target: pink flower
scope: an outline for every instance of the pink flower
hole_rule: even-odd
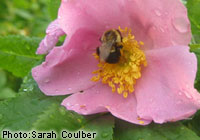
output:
[[[195,55],[189,52],[189,44],[191,37],[190,24],[187,15],[186,9],[179,0],[85,0],[80,1],[76,0],[62,0],[58,15],[58,19],[51,23],[48,28],[46,37],[41,43],[37,53],[40,54],[51,52],[47,55],[45,62],[32,70],[33,77],[37,82],[40,89],[47,95],[53,96],[60,95],[72,94],[63,101],[62,105],[68,109],[85,115],[108,111],[118,118],[128,121],[132,123],[144,125],[149,124],[152,120],[157,123],[162,123],[170,121],[175,121],[188,118],[195,113],[200,106],[200,96],[194,87],[194,82],[197,69],[197,61]],[[101,45],[99,39],[106,30],[113,29],[118,29],[119,25],[123,29],[127,27],[132,30],[132,34],[135,36],[135,40],[144,42],[144,46],[137,42],[135,47],[140,46],[142,58],[139,58],[141,64],[136,65],[137,74],[127,76],[125,71],[120,78],[128,78],[127,83],[132,83],[132,86],[123,91],[124,96],[118,91],[119,85],[113,85],[109,80],[106,85],[102,83],[103,75],[99,70],[101,76],[99,82],[94,82],[90,79],[94,76],[93,72],[99,69],[98,65],[99,61],[96,60],[92,54],[96,52],[96,48]],[[66,34],[68,35],[62,47],[54,47],[60,36]],[[142,62],[147,62],[147,67],[142,66]],[[130,67],[133,67],[132,62]]]

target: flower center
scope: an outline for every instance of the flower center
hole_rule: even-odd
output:
[[[98,65],[99,69],[93,72],[96,76],[92,77],[91,80],[95,82],[101,80],[103,84],[107,84],[112,88],[112,92],[117,92],[118,94],[122,94],[124,98],[127,98],[129,93],[130,94],[134,92],[134,85],[136,84],[136,80],[140,78],[141,76],[141,72],[142,66],[146,66],[147,64],[146,58],[144,53],[140,48],[141,45],[145,45],[143,44],[145,43],[136,41],[134,36],[131,33],[131,29],[125,28],[124,30],[119,27],[120,34],[122,35],[122,41],[117,43],[122,47],[119,51],[120,51],[120,57],[118,62],[114,63],[109,63],[100,61]],[[100,60],[100,55],[97,53],[95,53],[94,56],[97,60]],[[112,49],[109,51],[112,52]]]

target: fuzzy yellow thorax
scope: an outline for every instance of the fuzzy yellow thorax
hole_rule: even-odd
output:
[[[124,98],[127,98],[129,93],[130,94],[134,92],[134,85],[136,84],[136,80],[140,78],[141,76],[141,72],[142,66],[147,66],[147,63],[146,58],[144,52],[139,48],[145,43],[136,41],[134,36],[131,33],[131,29],[125,28],[124,30],[119,27],[119,31],[120,31],[123,37],[121,44],[122,44],[123,48],[120,50],[121,54],[120,60],[119,62],[115,64],[111,64],[103,62],[99,62],[98,67],[100,68],[92,73],[97,75],[91,78],[91,80],[95,82],[101,80],[103,84],[107,84],[112,88],[112,92],[117,92],[118,94],[122,94]],[[97,60],[99,60],[99,56],[95,53],[94,56]]]

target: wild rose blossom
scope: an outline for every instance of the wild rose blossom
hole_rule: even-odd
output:
[[[195,113],[200,106],[200,95],[194,88],[194,84],[197,68],[197,61],[195,55],[189,52],[188,45],[191,39],[190,23],[187,17],[187,13],[186,9],[179,0],[84,0],[80,1],[76,0],[62,0],[57,19],[50,24],[46,32],[47,34],[41,43],[36,54],[47,54],[45,62],[33,69],[32,74],[40,89],[47,95],[53,96],[71,94],[62,103],[66,108],[85,115],[103,112],[111,112],[114,116],[132,123],[144,125],[149,124],[152,120],[157,123],[162,123],[170,121],[175,121],[188,118]],[[93,57],[97,47],[101,45],[99,39],[106,30],[113,29],[118,29],[119,26],[124,34],[122,43],[127,50],[129,56],[127,65],[123,64],[118,70],[119,63],[113,65],[98,62],[98,56]],[[55,47],[59,37],[65,34],[67,35],[65,42],[59,47]],[[132,29],[131,33],[127,31],[122,29]],[[134,47],[138,51],[131,51]],[[123,53],[122,58],[128,56]],[[120,75],[116,76],[119,70]]]

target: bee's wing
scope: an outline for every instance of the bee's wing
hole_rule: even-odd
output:
[[[99,57],[100,55],[100,61],[105,61],[108,57],[112,48],[114,42],[112,41],[104,43],[102,43],[102,44],[99,48],[100,53]]]

